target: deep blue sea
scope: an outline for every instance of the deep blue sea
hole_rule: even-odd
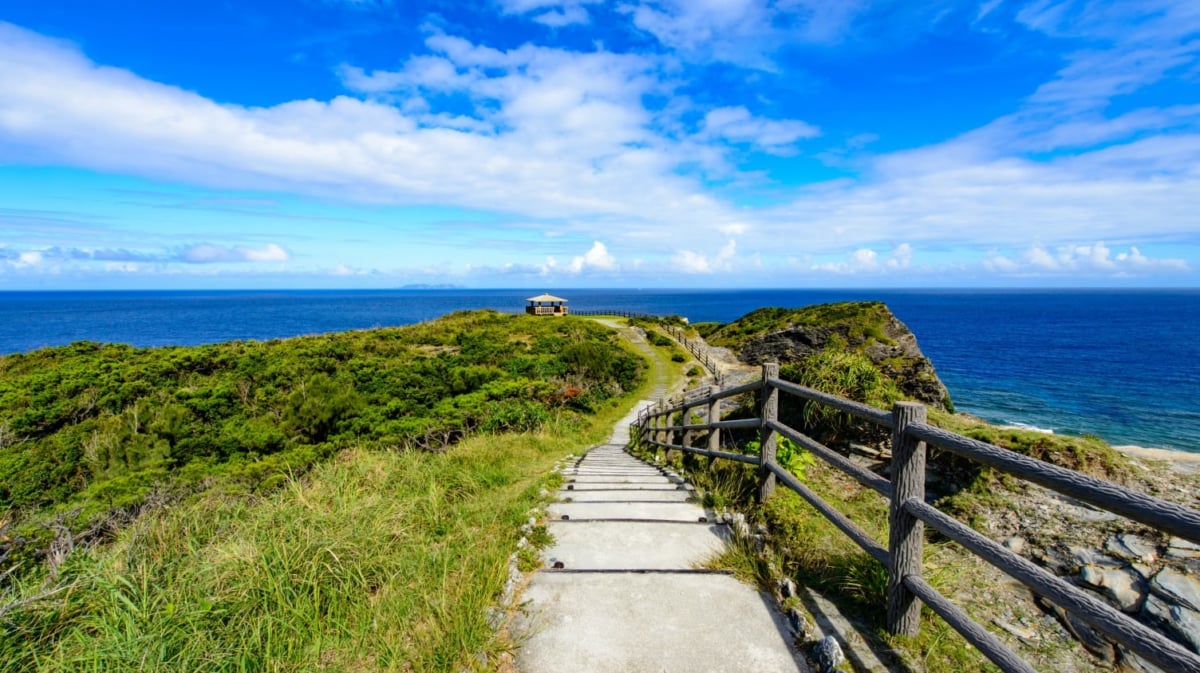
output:
[[[948,387],[958,409],[998,423],[1023,425],[1070,434],[1094,433],[1113,443],[1200,451],[1200,290],[557,290],[574,310],[617,309],[686,316],[693,321],[729,321],[763,306],[794,307],[841,300],[882,300],[912,329]],[[261,339],[415,323],[459,309],[488,308],[518,312],[535,290],[0,292],[0,355],[85,340],[152,346],[207,343],[236,339]]]

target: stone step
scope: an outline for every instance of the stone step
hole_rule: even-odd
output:
[[[625,502],[689,502],[694,494],[685,490],[663,490],[576,490],[559,492],[560,499],[574,503]]]
[[[551,520],[546,526],[554,538],[554,544],[542,552],[549,568],[552,560],[561,561],[567,570],[632,569],[650,570],[689,569],[720,552],[729,532],[728,527],[721,525],[706,526],[671,523],[634,523],[601,521],[576,523]]]
[[[565,671],[587,671],[591,673],[742,673],[748,671],[806,671],[806,667],[786,644],[790,640],[787,625],[770,606],[770,598],[729,576],[712,574],[562,573],[543,572],[535,575],[523,597],[532,605],[519,630],[530,635],[517,655],[517,668],[524,673],[561,673]]]
[[[560,520],[565,514],[571,520],[590,520],[601,519],[698,522],[700,517],[706,517],[708,521],[715,521],[713,512],[707,512],[701,507],[692,503],[667,502],[661,503],[593,502],[559,502],[549,505],[548,510],[550,520]]]
[[[683,480],[676,480],[661,475],[655,476],[598,475],[567,476],[569,483],[581,484],[610,484],[614,483],[633,484],[680,484]]]

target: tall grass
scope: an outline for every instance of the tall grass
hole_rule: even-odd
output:
[[[264,495],[222,482],[184,500],[145,511],[110,544],[69,554],[52,575],[46,571],[23,574],[0,600],[0,673],[34,671],[451,671],[487,669],[479,654],[494,655],[511,646],[487,619],[507,579],[508,563],[529,510],[541,500],[541,489],[555,487],[551,465],[566,453],[602,442],[633,399],[642,399],[654,384],[679,374],[657,353],[651,375],[622,399],[605,401],[589,416],[563,412],[537,432],[478,435],[442,452],[348,449]]]
[[[938,673],[997,670],[931,611],[923,609],[921,633],[913,639],[886,635],[883,608],[886,604],[887,571],[798,495],[782,487],[763,505],[754,504],[757,476],[755,467],[718,461],[708,468],[689,472],[689,476],[705,493],[705,501],[748,512],[752,521],[764,524],[770,531],[770,547],[763,555],[750,540],[738,540],[709,565],[730,570],[740,578],[771,590],[775,578],[772,573],[781,572],[832,600],[845,614],[864,626],[873,639],[876,650],[889,650],[913,672]],[[888,506],[884,499],[836,471],[819,464],[803,472],[799,477],[826,501],[886,546],[888,538]],[[926,576],[939,590],[961,585],[950,548],[943,544],[926,544],[926,560],[936,559],[946,571]]]
[[[596,440],[618,409],[584,428],[575,426],[538,433],[478,437],[444,453],[348,451],[266,497],[210,490],[176,506],[143,516],[106,548],[71,556],[58,578],[72,588],[8,613],[0,622],[0,671],[150,670],[155,671],[279,671],[344,670],[440,671],[479,667],[475,654],[505,648],[488,622],[485,609],[494,604],[506,578],[508,557],[554,461],[568,451]],[[18,591],[33,595],[41,580],[31,577]]]

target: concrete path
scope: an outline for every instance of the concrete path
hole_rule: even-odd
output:
[[[517,669],[524,673],[644,673],[808,671],[802,660],[790,647],[787,624],[772,606],[772,599],[729,575],[700,569],[698,565],[721,550],[728,533],[726,526],[714,524],[714,516],[692,500],[693,492],[680,478],[636,459],[622,450],[637,408],[614,430],[613,443],[595,448],[564,471],[565,482],[549,512],[549,528],[556,541],[544,553],[546,568],[535,575],[525,592],[525,615],[515,624],[521,646],[517,653]]]

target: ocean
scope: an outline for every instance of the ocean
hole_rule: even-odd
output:
[[[568,299],[572,310],[615,309],[687,316],[692,321],[729,321],[763,306],[795,307],[831,301],[881,300],[913,330],[923,351],[934,362],[958,409],[994,422],[1069,434],[1095,434],[1112,443],[1200,452],[1200,341],[1194,332],[1200,323],[1200,290],[648,290],[551,290]],[[238,339],[265,339],[422,322],[454,310],[486,308],[518,312],[535,290],[185,291],[0,292],[0,355],[84,340],[128,343],[137,346],[190,345]]]

